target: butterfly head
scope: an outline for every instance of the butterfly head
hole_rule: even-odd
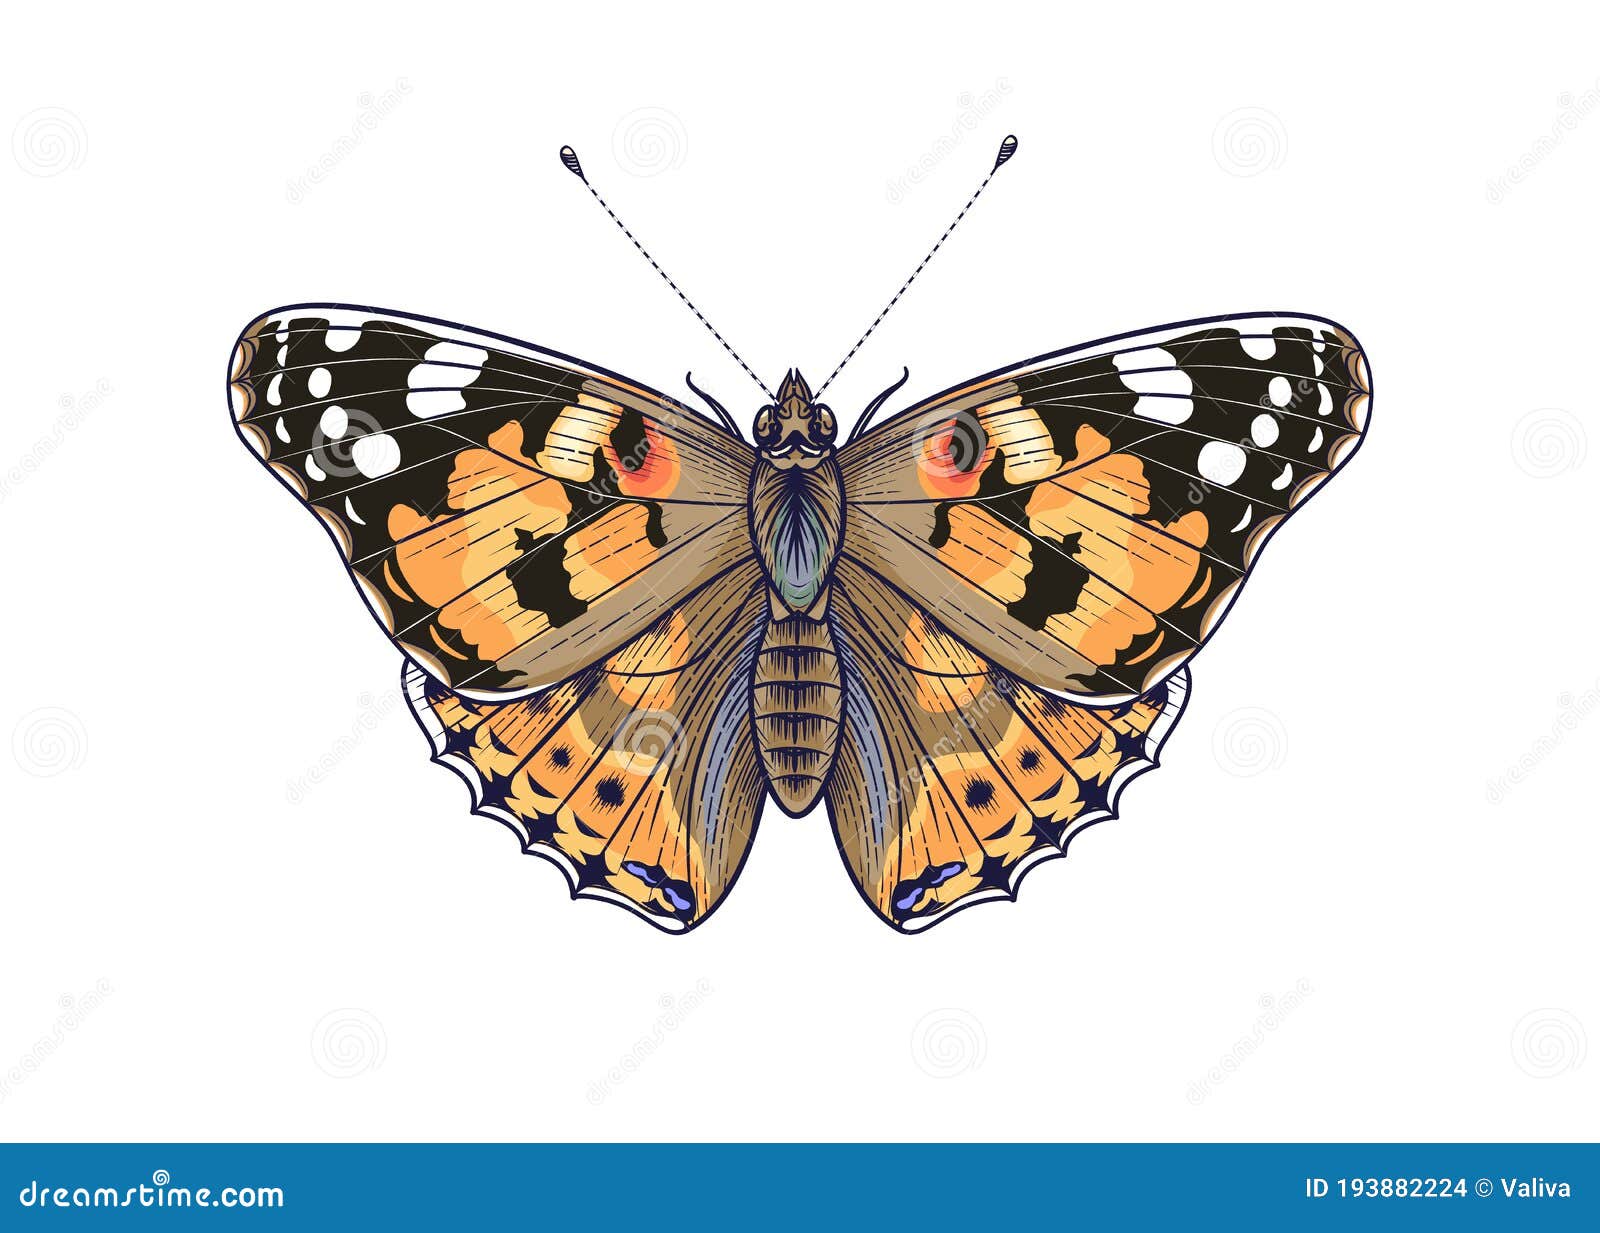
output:
[[[838,424],[830,408],[813,400],[811,389],[797,369],[790,369],[780,386],[775,402],[762,406],[757,413],[753,428],[754,441],[764,456],[781,466],[799,466],[809,469],[833,451]]]

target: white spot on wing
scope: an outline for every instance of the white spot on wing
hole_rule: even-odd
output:
[[[1255,360],[1264,361],[1272,359],[1276,352],[1276,340],[1271,337],[1261,337],[1244,337],[1240,339],[1241,346],[1245,353]]]
[[[325,334],[324,344],[328,350],[341,353],[351,350],[359,341],[362,331],[358,328],[329,328]]]
[[[1140,396],[1134,408],[1135,415],[1173,425],[1182,424],[1192,416],[1194,409],[1192,399],[1193,383],[1190,377],[1177,366],[1176,358],[1164,348],[1152,347],[1116,354],[1112,358],[1123,385]]]
[[[413,415],[424,419],[465,410],[466,402],[461,393],[455,389],[426,389],[410,391],[407,395],[407,409]]]
[[[1231,529],[1231,533],[1237,534],[1243,530],[1250,524],[1253,514],[1253,503],[1247,503],[1243,513],[1238,523]]]
[[[424,362],[413,367],[408,373],[407,382],[411,390],[424,389],[459,390],[471,384],[477,379],[489,355],[486,350],[451,341],[442,341],[432,345],[424,355]],[[419,410],[412,406],[413,413],[425,416],[445,413],[440,409]],[[451,406],[448,410],[460,410],[466,405],[462,401],[459,406]],[[432,407],[431,401],[424,400],[424,407]]]
[[[308,388],[312,399],[320,399],[325,397],[331,388],[331,373],[326,367],[316,367],[310,375],[308,382]]]
[[[349,426],[347,413],[340,406],[334,405],[325,409],[319,423],[320,430],[325,437],[335,440],[343,437],[347,431]]]
[[[346,514],[349,520],[355,523],[363,526],[367,525],[365,521],[356,512],[352,503],[351,498],[347,495],[344,501],[344,506]]]
[[[1227,442],[1209,441],[1200,449],[1197,461],[1197,468],[1202,478],[1212,483],[1223,486],[1231,485],[1241,476],[1245,467],[1246,457],[1244,450],[1237,445]]]
[[[368,478],[378,478],[397,469],[400,462],[400,452],[399,445],[392,436],[386,433],[374,433],[357,438],[351,448],[351,460],[361,474]]]
[[[1192,395],[1193,387],[1191,378],[1177,366],[1176,358],[1164,348],[1145,348],[1112,356],[1112,360],[1125,386],[1137,393]]]
[[[277,420],[275,428],[275,433],[280,441],[286,444],[291,444],[291,438],[285,423],[284,419],[281,415]]]
[[[1328,385],[1319,383],[1319,399],[1318,414],[1325,416],[1331,413],[1333,405]]]
[[[1190,418],[1194,410],[1193,400],[1186,397],[1159,397],[1147,395],[1141,395],[1134,407],[1135,415],[1173,425],[1181,424]]]
[[[313,454],[307,454],[305,464],[305,469],[307,474],[313,481],[320,482],[327,478],[326,473],[320,468]]]
[[[1257,415],[1252,422],[1250,431],[1252,440],[1258,447],[1266,448],[1272,445],[1278,438],[1280,429],[1276,418],[1270,414],[1264,412]]]
[[[1272,483],[1271,487],[1276,491],[1280,491],[1287,487],[1292,480],[1293,476],[1292,468],[1289,464],[1285,464],[1282,472]]]
[[[269,404],[275,406],[281,405],[282,399],[281,394],[282,372],[274,375],[268,387],[267,398]]]
[[[1272,378],[1268,388],[1268,396],[1273,405],[1279,407],[1287,407],[1292,400],[1293,395],[1292,386],[1286,377],[1280,375]]]
[[[1321,449],[1323,442],[1323,431],[1321,425],[1317,425],[1314,432],[1307,450],[1308,453],[1315,453]]]

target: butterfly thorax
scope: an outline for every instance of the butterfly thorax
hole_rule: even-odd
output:
[[[834,451],[835,420],[828,408],[813,402],[810,390],[798,371],[791,370],[780,387],[777,402],[763,407],[756,417],[755,435],[759,453],[751,481],[750,522],[753,545],[774,598],[774,615],[810,613],[825,598],[826,586],[843,537],[844,509],[842,477]]]
[[[829,409],[815,402],[801,374],[791,369],[779,389],[777,401],[760,409],[754,429],[759,453],[751,479],[750,528],[756,556],[761,563],[769,595],[769,617],[756,667],[752,702],[757,740],[767,781],[781,808],[796,817],[810,810],[825,783],[836,754],[842,714],[842,684],[828,609],[829,583],[842,541],[845,515],[842,476],[834,451],[835,421]]]

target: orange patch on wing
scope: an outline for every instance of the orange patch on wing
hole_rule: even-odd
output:
[[[530,460],[546,473],[574,483],[585,483],[595,478],[595,452],[608,446],[610,436],[623,412],[621,406],[581,393],[577,404],[564,407],[556,417],[538,454]]]
[[[658,425],[647,419],[643,423],[644,443],[628,457],[620,457],[608,439],[603,447],[604,455],[617,475],[619,492],[624,496],[643,499],[658,499],[668,497],[676,488],[681,472],[677,447],[671,439]]]
[[[1087,424],[1076,435],[1077,454],[1068,473],[1035,489],[1025,510],[1033,533],[1060,542],[1076,534],[1079,538],[1074,558],[1090,572],[1074,613],[1048,619],[1050,632],[1097,664],[1112,664],[1136,637],[1150,633],[1156,626],[1156,616],[1176,606],[1190,591],[1202,566],[1201,548],[1210,530],[1204,513],[1194,508],[1164,526],[1144,519],[1149,513],[1149,487],[1142,460],[1128,453],[1109,453],[1110,442]]]
[[[649,541],[648,528],[651,511],[641,504],[628,503],[615,506],[599,517],[575,530],[567,540],[564,567],[571,580],[571,595],[589,602],[637,574],[656,560],[662,552]]]
[[[459,453],[446,487],[445,512],[434,518],[402,503],[391,508],[386,526],[395,543],[394,560],[404,584],[423,603],[438,609],[438,623],[459,633],[486,661],[493,661],[549,627],[544,614],[522,609],[505,570],[526,551],[520,540],[528,535],[543,539],[565,529],[573,508],[563,485],[513,461],[506,454],[520,451],[522,427],[513,421],[489,436],[494,449],[468,448]]]
[[[654,688],[659,695],[651,698],[651,704],[659,710],[674,706],[677,701],[676,685],[692,656],[693,648],[688,624],[680,610],[674,610],[664,629],[628,644],[606,661],[604,667],[610,687],[624,704],[630,707],[639,707]]]
[[[932,713],[950,713],[970,704],[986,686],[987,663],[960,643],[941,632],[930,629],[919,612],[913,609],[909,613],[906,631],[901,640],[906,662],[911,668],[916,703],[923,710]]]
[[[1026,587],[1026,576],[1031,567],[1030,545],[1026,537],[1001,522],[981,506],[957,505],[948,511],[949,536],[937,551],[940,562],[974,589],[985,592],[1002,604],[1009,604],[1023,597]]]

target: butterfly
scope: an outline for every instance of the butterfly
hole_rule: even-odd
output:
[[[1357,448],[1365,428],[1372,384],[1363,351],[1350,331],[1325,318],[1274,312],[1207,318],[1104,338],[991,371],[870,424],[896,385],[877,398],[842,442],[836,415],[795,368],[756,410],[748,440],[715,398],[709,415],[619,373],[540,346],[426,317],[344,304],[300,304],[268,312],[244,328],[232,353],[228,393],[238,435],[330,534],[365,604],[405,659],[401,686],[440,761],[470,784],[474,811],[497,819],[564,871],[574,895],[608,900],[673,933],[696,928],[726,899],[748,855],[766,799],[796,818],[824,805],[848,875],[873,913],[898,931],[919,931],[974,903],[1013,898],[1026,872],[1115,811],[1123,786],[1154,763],[1189,694],[1189,660],[1214,633],[1273,533]]]

